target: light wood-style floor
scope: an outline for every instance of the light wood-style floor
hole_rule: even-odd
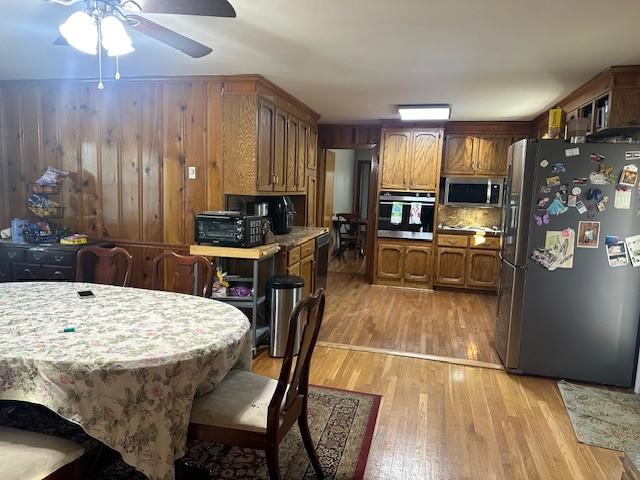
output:
[[[495,301],[496,297],[492,295],[447,291],[430,292],[369,285],[362,274],[364,262],[332,260],[330,264],[327,291],[327,304],[324,323],[318,339],[323,342],[463,359],[498,364],[500,360],[493,346]]]
[[[313,384],[384,395],[365,476],[366,480],[502,480],[536,479],[541,480],[619,480],[622,472],[619,452],[582,445],[577,442],[554,380],[533,377],[513,376],[501,371],[340,349],[317,347],[312,362],[310,379]],[[253,364],[255,372],[276,378],[281,364],[262,353]]]

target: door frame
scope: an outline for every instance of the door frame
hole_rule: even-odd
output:
[[[369,283],[373,284],[374,280],[375,250],[375,244],[377,233],[377,199],[379,167],[379,147],[378,143],[366,144],[335,145],[330,143],[319,148],[318,155],[318,166],[319,176],[318,180],[317,207],[320,213],[324,216],[324,195],[326,154],[327,150],[345,149],[360,150],[371,150],[371,162],[369,178],[369,190],[367,210],[367,234],[365,250],[365,275]]]

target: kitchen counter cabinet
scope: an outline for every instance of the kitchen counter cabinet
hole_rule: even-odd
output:
[[[276,275],[294,275],[303,278],[305,282],[304,291],[305,295],[310,294],[315,291],[316,286],[315,280],[319,259],[316,258],[316,238],[328,232],[328,228],[304,227],[294,227],[289,234],[281,235],[275,237],[275,241],[281,250],[276,257]]]
[[[291,250],[295,247],[300,245],[321,235],[328,232],[328,228],[324,227],[293,227],[290,233],[283,235],[275,235],[275,243],[278,243],[281,249],[285,251]]]
[[[379,239],[378,243],[376,263],[376,284],[427,289],[432,289],[432,267],[433,263],[432,252],[432,245],[428,242],[417,242]]]
[[[435,265],[435,284],[441,286],[488,290],[494,290],[498,287],[500,273],[498,251],[500,247],[500,238],[492,236],[483,236],[467,234],[454,235],[450,234],[437,234],[437,247]]]

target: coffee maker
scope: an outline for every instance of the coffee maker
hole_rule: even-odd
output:
[[[268,215],[273,233],[277,235],[282,235],[290,232],[293,226],[293,218],[296,213],[292,200],[287,196],[279,196],[277,197],[270,197],[268,200],[269,206],[268,211]]]

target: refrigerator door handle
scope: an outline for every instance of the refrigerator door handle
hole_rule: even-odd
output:
[[[498,254],[499,260],[505,263],[511,267],[515,269],[526,270],[526,265],[516,265],[511,262],[503,257],[502,254],[502,252],[499,252]]]

